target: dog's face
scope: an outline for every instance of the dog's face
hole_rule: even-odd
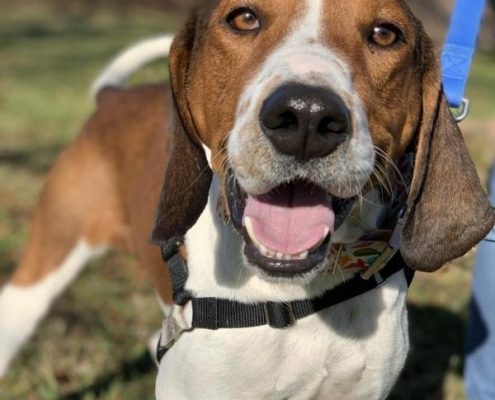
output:
[[[485,227],[470,225],[481,217],[493,222],[493,214],[489,209],[457,129],[442,95],[436,59],[420,24],[401,0],[360,0],[349,2],[342,0],[253,0],[248,2],[222,0],[202,2],[173,46],[171,57],[171,79],[179,117],[178,131],[167,174],[154,237],[161,240],[183,233],[194,223],[204,206],[211,176],[200,146],[204,144],[211,149],[213,170],[225,184],[221,205],[228,205],[230,219],[245,239],[247,262],[269,274],[292,276],[317,270],[325,266],[331,237],[345,220],[351,200],[383,182],[415,138],[418,144],[416,165],[410,199],[413,205],[401,249],[409,263],[421,269],[432,269],[459,255],[442,245],[450,234],[448,224],[459,229],[470,226],[472,233],[465,241],[461,251],[465,251],[482,237]],[[465,196],[460,197],[461,207],[479,207],[460,216],[454,211],[443,212],[441,202],[457,191],[471,189],[471,204],[467,204]],[[459,178],[465,181],[454,186],[437,187],[439,178],[452,183]],[[178,186],[193,195],[185,201],[172,186]],[[438,152],[434,140],[446,140],[446,147]],[[429,247],[436,252],[433,256],[421,254]]]
[[[226,158],[241,187],[250,194],[262,195],[282,184],[298,178],[311,180],[333,195],[347,197],[357,194],[367,181],[374,168],[375,156],[373,143],[393,159],[410,140],[413,129],[404,130],[409,117],[417,124],[420,107],[421,86],[417,84],[422,61],[415,52],[419,34],[415,20],[401,2],[391,1],[307,1],[280,1],[248,2],[222,1],[208,14],[202,41],[198,45],[188,81],[190,106],[200,137],[212,150],[215,168],[220,174]],[[307,128],[316,130],[315,134],[304,132]]]

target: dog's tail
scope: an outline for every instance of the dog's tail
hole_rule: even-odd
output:
[[[123,51],[107,66],[95,81],[91,88],[91,98],[96,99],[99,92],[106,87],[118,87],[134,73],[140,68],[151,62],[162,58],[166,58],[169,54],[171,44],[174,36],[169,34],[144,40]]]

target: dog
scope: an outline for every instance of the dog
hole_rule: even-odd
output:
[[[0,295],[0,365],[3,370],[46,312],[52,299],[77,275],[87,259],[111,247],[130,250],[148,271],[167,316],[158,345],[159,370],[156,385],[156,399],[385,399],[403,367],[409,347],[406,296],[412,270],[431,272],[471,249],[493,226],[495,218],[443,93],[438,59],[422,26],[403,1],[282,0],[241,2],[234,0],[201,1],[174,40],[170,52],[170,86],[161,84],[122,89],[118,85],[143,62],[166,55],[167,37],[139,46],[119,57],[93,87],[98,106],[71,147],[62,154],[49,175],[33,218],[32,235],[22,262]]]

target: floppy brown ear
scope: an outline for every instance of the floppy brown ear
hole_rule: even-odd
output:
[[[421,54],[424,63],[423,80],[423,100],[422,121],[419,130],[418,144],[413,181],[409,199],[410,212],[403,232],[400,250],[406,263],[414,269],[430,272],[439,268],[448,261],[462,256],[486,236],[495,223],[495,215],[491,208],[465,144],[458,126],[449,108],[441,86],[441,75],[438,61],[429,39],[423,38]]]
[[[172,45],[169,58],[170,72],[170,80],[175,109],[173,132],[164,181],[159,202],[155,227],[153,233],[153,241],[157,243],[164,243],[178,236],[183,236],[195,223],[206,206],[213,173],[210,169],[189,108],[187,88],[190,61],[195,42],[196,19],[194,13],[183,30],[175,39]]]

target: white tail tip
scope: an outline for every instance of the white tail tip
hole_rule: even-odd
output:
[[[120,53],[103,71],[95,81],[91,88],[91,98],[95,100],[99,92],[105,87],[118,87],[135,72],[142,67],[149,63],[159,59],[168,57],[170,49],[173,39],[173,35],[167,35],[162,36],[141,41]]]

